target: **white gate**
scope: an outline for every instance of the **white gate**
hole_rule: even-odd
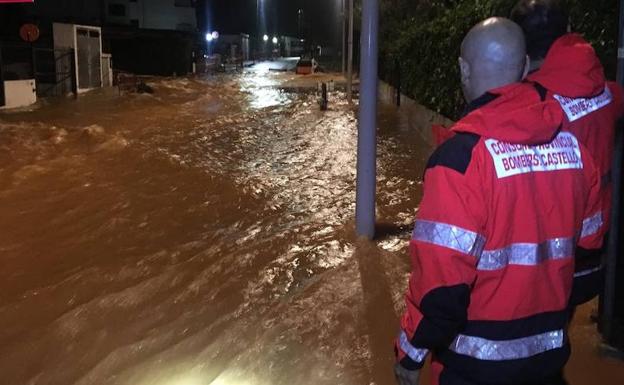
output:
[[[102,73],[101,52],[100,31],[92,29],[77,27],[76,29],[78,84],[79,89],[90,89],[102,86]]]

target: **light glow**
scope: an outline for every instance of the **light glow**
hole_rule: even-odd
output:
[[[206,33],[205,38],[207,42],[212,42],[210,41],[217,40],[219,37],[219,33],[216,31],[212,31],[214,32],[210,32]]]

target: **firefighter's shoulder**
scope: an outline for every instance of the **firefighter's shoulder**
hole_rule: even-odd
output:
[[[481,137],[480,135],[474,133],[462,132],[458,132],[454,136],[443,143],[436,149],[427,162],[426,169],[437,167],[444,167],[452,169],[464,175],[472,159],[473,151],[475,147],[478,143]]]

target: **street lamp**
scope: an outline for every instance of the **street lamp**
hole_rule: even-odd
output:
[[[206,41],[210,42],[219,38],[219,33],[216,31],[212,31],[214,32],[210,32],[206,33],[205,37]]]
[[[214,32],[210,32],[206,33],[205,38],[208,44],[207,43],[208,53],[210,55],[212,55],[212,46],[214,41],[216,45],[216,41],[219,37],[219,33],[216,31],[212,31]]]

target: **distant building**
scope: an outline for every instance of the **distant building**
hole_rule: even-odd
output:
[[[165,75],[183,75],[192,71],[192,64],[196,56],[198,42],[203,42],[203,38],[199,34],[197,30],[197,18],[194,0],[103,0],[104,38],[104,46],[112,55],[114,68],[118,70],[140,74]]]
[[[197,22],[195,0],[38,0],[31,4],[22,4],[18,6],[13,6],[11,10],[23,19],[29,19],[38,23],[46,23],[59,22],[73,24],[82,24],[98,26],[115,25],[130,26],[145,29],[195,32],[197,28]]]
[[[220,35],[217,40],[215,40],[211,43],[214,47],[212,51],[213,54],[219,54],[233,62],[242,62],[250,60],[251,56],[250,49],[250,39],[248,34],[239,34]]]
[[[304,48],[305,40],[293,37],[286,36],[282,36],[279,38],[281,47],[281,55],[286,57],[290,57],[303,56],[305,52]]]
[[[46,57],[45,72],[33,67],[33,65],[43,65],[43,59],[31,64],[30,56],[35,56],[25,52],[34,48],[41,51],[45,49],[52,50],[59,45],[54,43],[53,24],[58,23],[101,28],[101,53],[112,54],[112,66],[114,70],[143,74],[166,75],[183,75],[193,70],[192,63],[200,46],[206,43],[197,31],[196,0],[39,0],[28,4],[0,5],[0,45],[5,50],[14,49],[8,45],[24,46],[21,50],[17,49],[4,55],[5,67],[10,65],[10,73],[23,78],[29,73],[31,78],[37,73],[46,72],[46,82],[59,77],[54,75],[54,55],[42,53],[40,57]],[[38,26],[41,32],[40,37],[33,46],[23,43],[19,37],[19,28],[26,23],[32,23]],[[15,56],[11,63],[6,62]],[[52,89],[47,86],[44,90]]]
[[[194,0],[105,0],[104,5],[105,9],[104,18],[107,24],[113,24],[131,26],[137,27],[143,29],[181,31],[193,32],[197,30],[197,20]]]

